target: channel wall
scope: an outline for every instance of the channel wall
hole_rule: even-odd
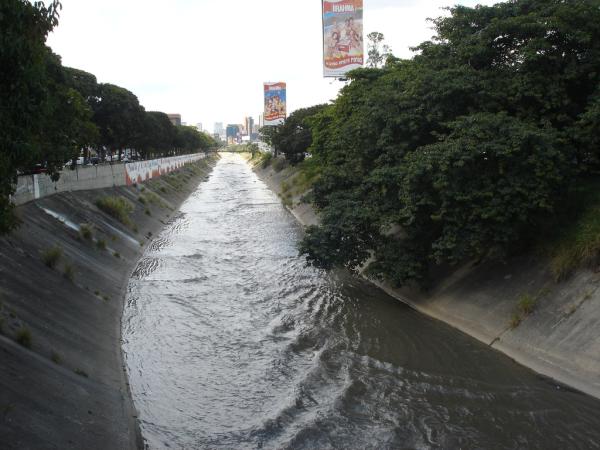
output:
[[[68,180],[54,185],[53,195],[44,195],[44,182],[38,178],[40,198],[17,206],[16,212],[22,223],[13,233],[0,237],[0,386],[0,446],[3,450],[50,449],[122,450],[143,448],[135,409],[131,398],[121,345],[121,321],[128,281],[144,249],[168,222],[178,219],[180,205],[208,176],[219,155],[214,155],[189,164],[173,173],[130,184],[122,177],[116,180],[121,185],[85,190],[81,186],[96,186],[111,182],[110,177],[97,177],[89,184],[81,177],[81,185]],[[108,196],[123,198],[133,207],[127,223],[123,223],[98,208],[97,201]],[[60,256],[52,266],[45,264],[49,249],[59,249]],[[107,174],[111,169],[107,167],[98,171]],[[89,174],[94,168],[86,168],[84,173]]]

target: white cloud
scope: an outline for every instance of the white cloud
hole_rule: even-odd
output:
[[[324,102],[335,97],[341,83],[322,78],[321,57],[321,9],[319,1],[243,0],[172,0],[168,2],[154,0],[63,0],[63,9],[59,26],[49,38],[49,45],[62,56],[64,64],[94,73],[100,81],[120,85],[134,92],[146,109],[182,113],[184,121],[191,123],[202,122],[210,131],[215,121],[240,124],[246,115],[257,117],[262,108],[262,81],[287,81],[289,110]],[[409,48],[434,35],[425,18],[442,15],[441,7],[455,4],[496,3],[492,1],[406,0],[365,0],[365,33],[376,30],[384,33],[395,54],[402,57],[410,56]]]

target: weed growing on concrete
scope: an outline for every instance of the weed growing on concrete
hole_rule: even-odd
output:
[[[96,201],[96,205],[99,209],[113,217],[125,225],[131,226],[132,222],[129,216],[133,211],[134,207],[129,201],[122,197],[110,196],[106,196]]]
[[[3,334],[4,332],[4,318],[0,317],[0,334]]]
[[[140,203],[145,205],[147,202],[146,198],[142,195],[140,195],[139,197],[138,195],[138,200]]]
[[[513,314],[511,318],[510,325],[513,329],[520,325],[520,324],[524,319],[526,317],[533,313],[538,299],[543,291],[539,292],[538,297],[534,297],[528,294],[524,294],[519,297],[517,304],[516,310]]]
[[[15,339],[17,343],[18,343],[22,346],[30,349],[32,345],[32,336],[30,330],[24,327],[21,327],[17,332],[15,336]]]
[[[62,360],[61,356],[55,351],[52,351],[51,354],[51,360],[56,364],[61,364]]]
[[[63,276],[68,280],[72,282],[74,280],[75,274],[75,269],[73,264],[69,262],[65,262],[63,268]]]
[[[106,241],[102,239],[98,239],[96,242],[96,246],[98,250],[102,251],[106,250],[106,245],[107,247]]]
[[[113,254],[114,257],[118,259],[121,257],[120,253],[115,251]]]
[[[99,296],[100,294],[101,293],[97,290],[95,290],[94,293],[95,296]]]
[[[147,208],[146,207],[144,212],[147,216],[151,216],[152,215],[150,210]]]
[[[166,186],[162,186],[159,188],[161,192],[166,193],[167,191],[165,187]]]
[[[103,295],[102,298],[105,302],[108,302],[110,299],[110,297],[106,295]]]
[[[531,314],[535,310],[536,301],[533,297],[528,294],[524,294],[519,298],[518,305],[518,311],[522,314],[526,316]]]
[[[50,268],[55,268],[58,263],[62,257],[63,253],[62,249],[58,246],[54,246],[46,250],[42,254],[42,260],[45,265]]]
[[[74,373],[83,377],[88,378],[88,374],[83,370],[79,368],[78,368],[74,370]]]
[[[560,231],[559,238],[546,246],[551,258],[551,269],[556,281],[560,281],[566,278],[577,269],[586,265],[591,266],[598,264],[600,257],[600,206],[597,199],[594,199],[595,204],[586,208],[574,223],[570,223],[568,227]]]
[[[93,239],[93,229],[92,225],[88,224],[81,224],[80,227],[80,234],[83,239],[88,240],[88,241]]]
[[[141,247],[143,247],[145,245],[143,241],[139,241],[140,248]]]
[[[516,312],[512,315],[510,323],[510,327],[513,329],[519,326],[522,321],[522,318],[520,314]]]

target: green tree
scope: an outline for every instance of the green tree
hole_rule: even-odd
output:
[[[270,131],[269,142],[278,153],[283,153],[288,161],[294,164],[302,161],[312,142],[311,119],[325,108],[327,105],[317,105],[312,107],[299,109],[293,112],[286,120],[284,124],[273,128]]]
[[[110,84],[99,84],[98,89],[98,97],[94,105],[94,112],[93,119],[100,131],[100,144],[112,151],[118,151],[120,161],[124,148],[132,148],[138,143],[143,132],[144,118],[144,108],[140,105],[136,95],[121,87]]]
[[[45,44],[46,36],[58,24],[58,14],[61,4],[55,0],[47,6],[40,2],[32,4],[24,0],[7,0],[0,3],[0,83],[0,172],[0,232],[5,232],[14,227],[16,223],[8,197],[13,193],[17,170],[26,169],[41,152],[40,144],[43,131],[43,119],[48,111],[48,100],[49,94],[46,67],[47,50]]]
[[[379,32],[372,32],[367,35],[368,42],[367,45],[367,53],[368,57],[367,62],[367,66],[371,68],[377,68],[382,66],[392,54],[392,49],[388,45],[383,43],[385,38],[383,34]]]
[[[415,279],[425,283],[433,265],[455,264],[468,259],[501,258],[524,247],[541,228],[550,226],[564,208],[566,196],[582,177],[596,176],[598,169],[598,143],[600,67],[600,3],[596,0],[516,0],[491,6],[450,8],[450,16],[434,20],[437,37],[416,47],[417,55],[409,61],[389,58],[384,66],[378,59],[371,67],[350,72],[349,82],[332,105],[318,113],[311,122],[313,158],[322,166],[312,195],[323,220],[321,226],[309,228],[300,248],[311,263],[325,267],[340,265],[358,269],[369,261],[369,274],[402,284]],[[373,41],[382,42],[383,36],[373,36]]]

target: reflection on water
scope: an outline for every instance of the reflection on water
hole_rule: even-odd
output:
[[[277,199],[255,175],[239,155],[223,155],[207,183],[203,183],[147,251],[131,278],[123,328],[124,348],[135,404],[139,411],[143,434],[150,448],[212,449],[269,448],[311,449],[484,448],[600,448],[600,402],[580,394],[563,391],[496,352],[442,324],[423,317],[365,283],[341,273],[329,273],[306,267],[295,246],[302,232]]]

